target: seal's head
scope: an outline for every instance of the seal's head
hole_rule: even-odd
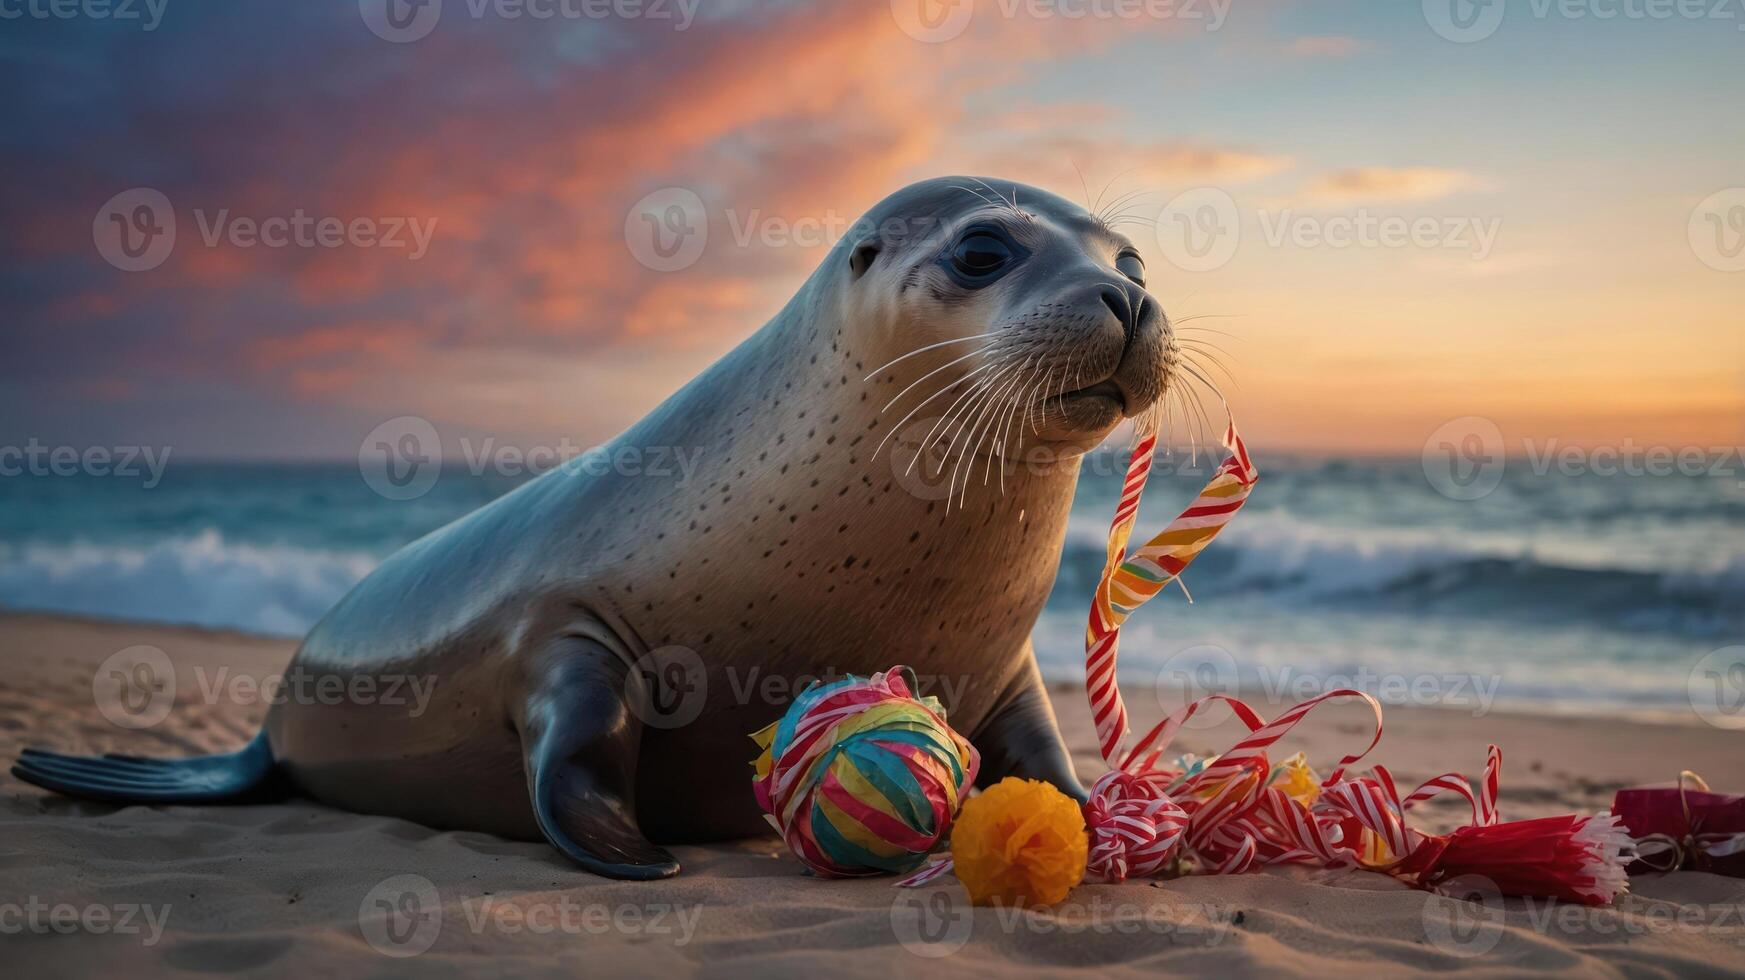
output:
[[[1147,291],[1144,265],[1133,243],[1078,205],[1044,191],[1007,181],[972,177],[944,177],[909,186],[878,204],[830,257],[849,319],[861,331],[874,373],[898,427],[904,418],[943,420],[934,433],[956,433],[957,448],[1016,459],[1027,446],[1074,454],[1094,447],[1125,418],[1137,418],[1161,406],[1180,359],[1171,326],[1158,301]]]

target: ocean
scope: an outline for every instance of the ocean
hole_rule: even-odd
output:
[[[1737,700],[1745,659],[1727,651],[1745,641],[1745,487],[1738,476],[1580,476],[1511,467],[1495,490],[1474,502],[1449,499],[1433,490],[1418,459],[1299,458],[1258,452],[1263,477],[1246,509],[1184,576],[1194,601],[1173,587],[1133,618],[1122,636],[1123,676],[1199,692],[1233,686],[1283,697],[1344,685],[1364,687],[1395,703],[1684,716],[1705,683]],[[300,635],[386,554],[518,485],[521,479],[449,466],[429,493],[408,502],[385,499],[366,486],[357,465],[171,463],[155,487],[117,476],[0,476],[0,607]],[[1102,561],[1103,541],[1120,480],[1121,460],[1106,450],[1085,467],[1059,576],[1035,638],[1040,662],[1051,679],[1079,679],[1086,603]],[[1194,463],[1179,455],[1162,465],[1148,492],[1137,535],[1162,527],[1208,477],[1204,454]],[[1136,717],[1154,718],[1153,705],[1140,705]]]

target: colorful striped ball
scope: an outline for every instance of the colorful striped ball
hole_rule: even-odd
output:
[[[814,872],[828,878],[907,872],[915,868],[946,838],[963,797],[973,784],[980,760],[976,750],[947,724],[943,707],[935,697],[916,698],[914,675],[905,667],[896,667],[868,678],[852,677],[806,689],[778,722],[751,736],[764,750],[754,764],[754,792],[767,817],[795,855]]]

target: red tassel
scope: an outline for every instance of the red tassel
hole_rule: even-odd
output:
[[[1628,889],[1624,868],[1631,859],[1630,838],[1611,813],[1590,817],[1564,816],[1463,827],[1446,836],[1427,838],[1390,872],[1419,887],[1431,889],[1460,877],[1478,876],[1493,884],[1499,894],[1553,898],[1586,904],[1605,904]]]

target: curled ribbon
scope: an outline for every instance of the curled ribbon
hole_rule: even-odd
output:
[[[1501,751],[1490,745],[1483,779],[1476,791],[1464,776],[1451,772],[1429,779],[1402,797],[1389,770],[1375,765],[1369,775],[1347,778],[1346,772],[1374,749],[1382,734],[1382,706],[1373,696],[1350,688],[1330,691],[1296,705],[1269,722],[1234,696],[1208,695],[1177,710],[1127,747],[1128,721],[1116,674],[1119,629],[1132,613],[1173,581],[1238,512],[1254,488],[1258,473],[1232,423],[1223,438],[1229,454],[1194,502],[1159,534],[1129,555],[1127,547],[1156,450],[1156,435],[1146,435],[1135,445],[1108,538],[1107,559],[1091,608],[1086,635],[1086,690],[1108,772],[1096,782],[1084,810],[1090,840],[1086,877],[1108,883],[1156,874],[1175,861],[1191,857],[1202,871],[1226,875],[1265,865],[1293,863],[1378,870],[1427,889],[1454,875],[1482,871],[1504,878],[1513,891],[1604,903],[1624,889],[1622,834],[1613,816],[1556,818],[1499,825],[1497,807]],[[1273,784],[1285,767],[1274,765],[1266,752],[1318,706],[1340,698],[1358,698],[1370,707],[1374,722],[1371,738],[1299,798]],[[1249,732],[1227,751],[1199,765],[1176,770],[1159,763],[1185,721],[1213,702],[1225,703]],[[1470,823],[1449,835],[1429,835],[1408,825],[1408,810],[1444,792],[1458,793],[1471,807]],[[938,878],[953,867],[947,856],[898,883],[910,887]]]

